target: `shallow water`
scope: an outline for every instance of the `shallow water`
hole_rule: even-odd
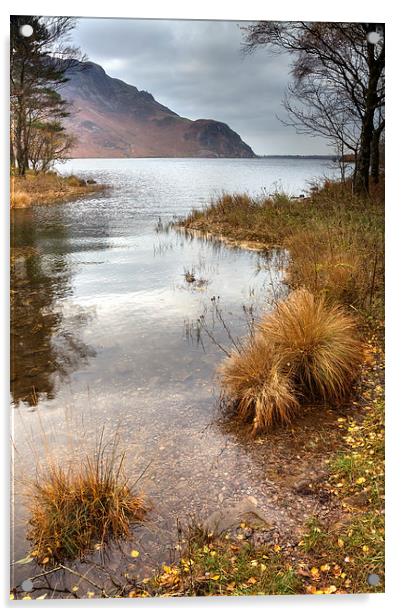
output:
[[[12,212],[12,244],[14,248],[12,315],[12,401],[15,474],[13,560],[17,561],[27,555],[25,491],[38,465],[50,457],[69,462],[90,451],[104,426],[106,438],[118,433],[122,450],[127,449],[126,470],[135,479],[144,471],[141,484],[153,504],[148,528],[136,531],[134,542],[142,554],[138,566],[144,572],[167,558],[176,541],[175,521],[193,513],[201,518],[224,504],[250,494],[263,501],[263,473],[257,470],[234,436],[221,428],[218,422],[218,390],[214,370],[225,355],[219,346],[231,348],[226,326],[234,339],[245,334],[252,318],[271,305],[275,295],[283,293],[283,256],[235,249],[216,242],[187,237],[175,231],[162,232],[159,225],[204,204],[222,191],[270,192],[281,187],[295,194],[305,191],[309,179],[335,174],[326,160],[182,160],[145,159],[139,160],[72,160],[62,167],[63,172],[79,173],[110,185],[109,189],[73,202]],[[33,564],[15,566],[13,586],[35,572]],[[118,549],[110,556],[113,566],[126,566]],[[192,270],[197,282],[187,283],[183,272]],[[203,315],[207,330],[199,333],[199,318]],[[121,548],[129,553],[132,543]]]

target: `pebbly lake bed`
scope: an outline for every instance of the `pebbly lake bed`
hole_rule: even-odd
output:
[[[107,571],[143,577],[174,557],[177,540],[177,519],[182,523],[191,515],[202,521],[213,511],[251,496],[276,526],[298,527],[312,513],[305,502],[285,507],[290,495],[283,486],[278,500],[277,489],[284,448],[296,448],[296,437],[289,431],[284,440],[275,434],[251,444],[221,419],[216,368],[225,355],[216,341],[227,350],[232,346],[226,328],[234,339],[247,334],[250,320],[271,307],[276,296],[285,293],[284,275],[285,255],[279,252],[264,253],[232,247],[219,242],[164,229],[164,224],[208,203],[210,199],[224,191],[258,194],[282,189],[296,195],[306,191],[309,181],[337,175],[328,160],[261,159],[249,160],[172,159],[96,160],[69,160],[59,171],[93,178],[111,188],[69,203],[33,207],[12,212],[11,224],[13,257],[11,314],[12,376],[11,390],[13,433],[12,588],[42,571],[32,559],[22,563],[31,550],[26,537],[28,518],[24,487],[35,478],[36,468],[51,458],[67,465],[91,450],[103,429],[107,439],[118,433],[120,447],[126,451],[125,468],[128,475],[136,479],[152,504],[145,525],[134,529],[132,540],[91,554],[86,562],[74,563],[74,568],[101,582]],[[77,581],[64,572],[53,584],[60,596]],[[91,585],[80,583],[80,596],[86,593]],[[196,282],[188,282],[184,272],[193,272]],[[139,552],[139,558],[129,558],[133,547]]]

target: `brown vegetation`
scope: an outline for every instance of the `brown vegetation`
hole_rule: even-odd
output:
[[[194,210],[181,224],[184,228],[213,233],[233,241],[258,243],[261,248],[283,247],[289,250],[291,258],[287,274],[288,281],[294,288],[302,286],[317,294],[322,294],[331,300],[348,306],[366,316],[381,320],[383,316],[384,290],[384,181],[377,185],[372,185],[371,197],[367,200],[353,194],[351,184],[328,182],[305,199],[292,199],[280,193],[267,197],[253,198],[246,194],[225,194],[214,200],[206,210]]]
[[[339,306],[329,306],[323,298],[316,298],[307,290],[301,289],[294,292],[285,300],[278,303],[274,311],[263,318],[260,324],[260,331],[279,358],[280,365],[286,365],[290,376],[302,395],[324,400],[338,400],[343,398],[349,390],[358,371],[362,358],[362,347],[356,331],[356,321]]]
[[[317,299],[306,289],[295,290],[286,300],[278,302],[276,309],[263,317],[256,329],[256,333],[246,343],[244,349],[233,353],[221,366],[222,385],[226,394],[236,405],[239,416],[245,420],[252,419],[254,432],[268,428],[276,422],[289,423],[303,400],[314,400],[335,402],[345,398],[357,374],[362,358],[362,346],[357,334],[355,320],[338,306],[331,306],[322,298]]]
[[[293,415],[299,408],[299,402],[296,395],[291,390],[290,382],[287,374],[281,371],[279,362],[267,340],[259,332],[257,334],[249,339],[243,349],[234,351],[231,355],[220,367],[219,371],[224,392],[227,398],[234,402],[239,418],[245,421],[251,420],[255,431],[270,427],[275,423],[289,423]]]
[[[55,172],[37,173],[30,172],[23,176],[11,176],[10,197],[10,204],[11,208],[18,208],[63,201],[71,200],[92,192],[103,190],[105,186],[96,184],[92,181],[87,181],[74,175],[66,176],[62,176]]]
[[[108,454],[102,438],[93,456],[88,456],[76,467],[71,465],[66,469],[54,462],[37,479],[30,490],[30,529],[28,537],[33,545],[33,554],[41,564],[61,561],[66,558],[80,557],[88,550],[94,547],[95,542],[104,544],[107,540],[130,536],[130,525],[143,519],[146,509],[144,498],[135,494],[122,469],[124,455],[118,455],[114,445]]]
[[[31,198],[28,193],[18,190],[16,191],[12,190],[10,197],[10,204],[11,208],[23,208],[31,206]]]

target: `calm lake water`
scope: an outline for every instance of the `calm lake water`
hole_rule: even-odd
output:
[[[50,458],[67,463],[90,451],[103,428],[108,439],[118,433],[122,449],[127,449],[126,470],[133,479],[144,473],[140,483],[153,505],[147,528],[136,531],[133,542],[113,553],[110,562],[116,568],[124,566],[124,548],[128,554],[133,544],[141,552],[140,565],[145,572],[167,557],[176,542],[175,521],[191,513],[203,517],[223,504],[249,495],[255,496],[263,507],[263,479],[233,435],[223,429],[217,420],[219,390],[214,370],[225,355],[204,330],[199,340],[198,318],[203,315],[209,333],[226,348],[232,346],[219,314],[234,337],[245,335],[251,318],[272,305],[273,293],[283,293],[283,255],[260,253],[230,248],[220,243],[186,237],[177,231],[162,232],[159,225],[205,204],[222,191],[247,191],[253,194],[283,189],[296,195],[307,190],[309,180],[336,175],[329,161],[268,159],[244,160],[166,159],[131,160],[73,160],[59,168],[64,173],[76,173],[110,185],[106,191],[85,197],[72,203],[36,207],[12,212],[12,242],[14,249],[12,316],[12,400],[15,486],[13,519],[14,525],[12,561],[27,555],[25,491],[35,474],[35,468]],[[13,584],[18,584],[36,571],[33,563],[15,566]],[[184,270],[193,271],[198,282],[192,285],[185,281]]]

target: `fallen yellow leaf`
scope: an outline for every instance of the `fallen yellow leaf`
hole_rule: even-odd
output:
[[[133,558],[137,558],[139,555],[139,551],[135,550],[132,550],[130,554],[131,557]]]
[[[337,590],[336,586],[334,585],[332,585],[324,589],[324,594],[334,594]]]

